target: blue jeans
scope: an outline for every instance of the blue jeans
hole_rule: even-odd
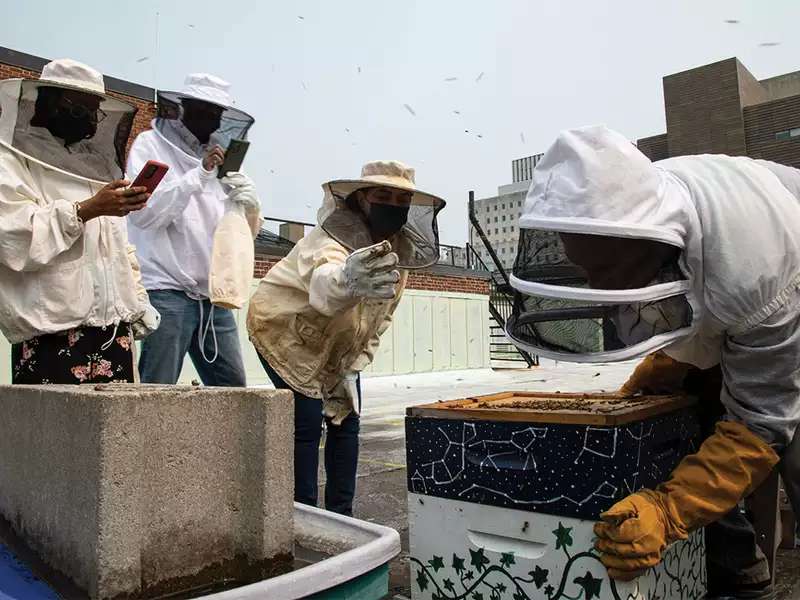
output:
[[[352,413],[339,425],[334,425],[325,417],[326,435],[324,458],[326,476],[325,497],[325,508],[330,511],[349,516],[353,515],[353,501],[355,493],[358,461],[360,418]],[[321,400],[308,397],[293,389],[295,400],[295,446],[294,453],[295,501],[316,507],[318,499],[318,478],[319,448],[322,435],[323,414]],[[292,389],[264,359],[259,356],[266,373],[277,389]],[[360,406],[361,400],[360,376],[357,382]]]
[[[141,357],[139,362],[140,378],[143,383],[175,384],[179,377],[187,351],[204,385],[211,386],[243,387],[247,384],[237,328],[234,316],[231,310],[213,307],[208,299],[201,301],[192,299],[184,292],[169,290],[148,291],[151,304],[161,315],[160,327],[143,341]],[[203,339],[203,352],[199,345]]]

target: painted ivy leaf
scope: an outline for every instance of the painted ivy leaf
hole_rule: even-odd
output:
[[[502,553],[500,562],[503,567],[508,568],[515,563],[514,553]]]
[[[471,555],[471,559],[470,563],[480,574],[486,567],[486,565],[490,563],[489,559],[484,555],[484,549],[480,547],[477,551],[469,550]]]
[[[555,590],[553,586],[548,584],[545,588],[544,592],[548,597],[552,596]]]
[[[420,570],[417,575],[416,582],[421,591],[425,591],[428,586],[428,581],[427,576],[424,571]]]
[[[497,592],[501,594],[505,592],[506,590],[507,589],[505,584],[501,583],[499,583],[495,588]]]
[[[537,565],[534,570],[529,572],[537,589],[540,589],[545,582],[548,580],[549,569],[543,569]]]
[[[516,591],[513,596],[513,600],[530,600],[529,596],[520,591]]]
[[[471,581],[473,578],[474,580],[474,574],[472,570],[470,570],[465,573],[464,578],[467,581]]]
[[[491,591],[490,600],[502,600],[501,594],[500,593],[497,588]]]
[[[443,581],[443,585],[447,590],[452,592],[454,589],[454,583],[448,578]]]
[[[453,554],[452,564],[452,568],[460,575],[465,569],[465,559],[459,557],[455,554]]]
[[[559,521],[557,529],[551,532],[556,536],[556,550],[562,548],[566,548],[572,546],[573,542],[571,534],[572,527],[564,527],[560,521]]]
[[[594,597],[600,597],[600,592],[602,581],[601,579],[595,579],[588,570],[583,577],[575,578],[573,582],[579,585],[584,589],[586,600],[590,600]]]
[[[428,563],[431,567],[436,572],[444,567],[444,563],[443,558],[438,556],[434,555],[432,560],[428,561]]]
[[[483,600],[484,598],[482,593],[474,592],[472,598],[474,600]]]

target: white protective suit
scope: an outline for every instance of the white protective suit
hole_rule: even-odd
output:
[[[200,160],[184,153],[163,137],[158,131],[152,129],[142,133],[135,139],[128,156],[127,169],[128,173],[138,173],[149,159],[154,159],[169,165],[170,169],[149,200],[146,207],[128,217],[129,235],[136,248],[142,268],[142,283],[147,290],[172,290],[183,291],[197,298],[208,298],[208,280],[213,234],[226,209],[227,194],[213,172],[204,171]]]
[[[75,203],[92,197],[102,186],[20,158],[8,147],[0,146],[0,328],[10,343],[18,343],[40,335],[59,332],[81,326],[103,327],[123,322],[134,323],[140,319],[149,305],[148,297],[139,280],[139,269],[134,249],[128,242],[124,218],[100,217],[83,224],[77,219]]]
[[[29,114],[16,124],[19,92],[27,84],[55,85],[104,95],[102,75],[85,65],[65,59],[49,63],[43,71],[41,80],[7,80],[2,83],[2,108],[0,116],[0,329],[9,342],[18,343],[41,335],[60,332],[82,326],[100,327],[113,326],[123,322],[135,324],[147,313],[153,326],[157,326],[157,317],[140,282],[139,267],[133,248],[128,242],[125,220],[117,217],[98,217],[84,224],[78,219],[76,205],[97,193],[106,184],[52,166],[20,151],[10,143],[16,126],[16,136],[28,125]],[[44,143],[40,146],[32,145],[29,150],[48,156],[48,148],[59,149],[59,143],[45,128],[36,128],[35,135]],[[79,142],[70,149],[75,155],[90,142]]]
[[[519,228],[654,240],[676,246],[682,250],[679,265],[687,280],[666,285],[685,294],[692,308],[691,324],[676,334],[667,334],[655,344],[642,344],[637,350],[639,357],[660,348],[675,359],[705,369],[720,363],[724,377],[721,399],[730,417],[741,422],[779,450],[791,441],[800,420],[800,198],[800,171],[764,161],[720,155],[683,156],[652,163],[624,137],[601,126],[563,132],[536,167]],[[517,281],[514,285],[520,292],[558,298],[558,291],[548,286]],[[616,290],[611,293],[621,298],[632,291]],[[589,297],[596,290],[577,290]],[[618,359],[636,357],[629,354]]]

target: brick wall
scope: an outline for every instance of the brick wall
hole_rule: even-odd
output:
[[[780,141],[775,138],[775,133],[795,128],[800,128],[800,94],[754,106],[746,107],[744,111],[745,130],[748,155],[754,158],[766,159],[794,167],[800,168],[800,136]]]
[[[442,275],[433,273],[429,271],[414,271],[409,274],[407,289],[479,294],[489,295],[489,280],[474,277]],[[274,257],[260,255],[256,256],[254,278],[262,278],[279,259]]]
[[[723,153],[731,155],[746,155],[746,148],[739,76],[740,72],[738,59],[733,58],[664,77],[663,81],[669,152],[670,156],[706,153]]]
[[[652,161],[656,161],[669,158],[669,154],[668,135],[665,133],[662,134],[639,139],[636,144],[640,151]]]
[[[109,95],[134,105],[139,109],[135,117],[132,132],[128,141],[128,148],[136,136],[141,132],[150,128],[150,123],[155,115],[155,103],[138,98],[114,92],[109,92]],[[38,78],[39,72],[21,68],[11,65],[0,63],[0,80],[11,78]]]

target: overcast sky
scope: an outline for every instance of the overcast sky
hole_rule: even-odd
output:
[[[661,76],[736,55],[758,79],[800,69],[800,0],[621,0],[617,1],[427,0],[333,0],[257,1],[140,0],[136,2],[1,0],[0,45],[48,58],[69,57],[88,63],[107,74],[163,89],[179,89],[187,72],[208,71],[231,81],[238,106],[256,116],[246,168],[257,182],[265,215],[313,222],[325,179],[357,176],[362,162],[373,159],[399,159],[417,168],[417,186],[443,196],[449,204],[441,216],[442,242],[460,244],[466,240],[466,193],[473,188],[479,197],[495,194],[497,186],[511,182],[511,159],[544,151],[560,129],[603,122],[633,139],[665,131]]]

